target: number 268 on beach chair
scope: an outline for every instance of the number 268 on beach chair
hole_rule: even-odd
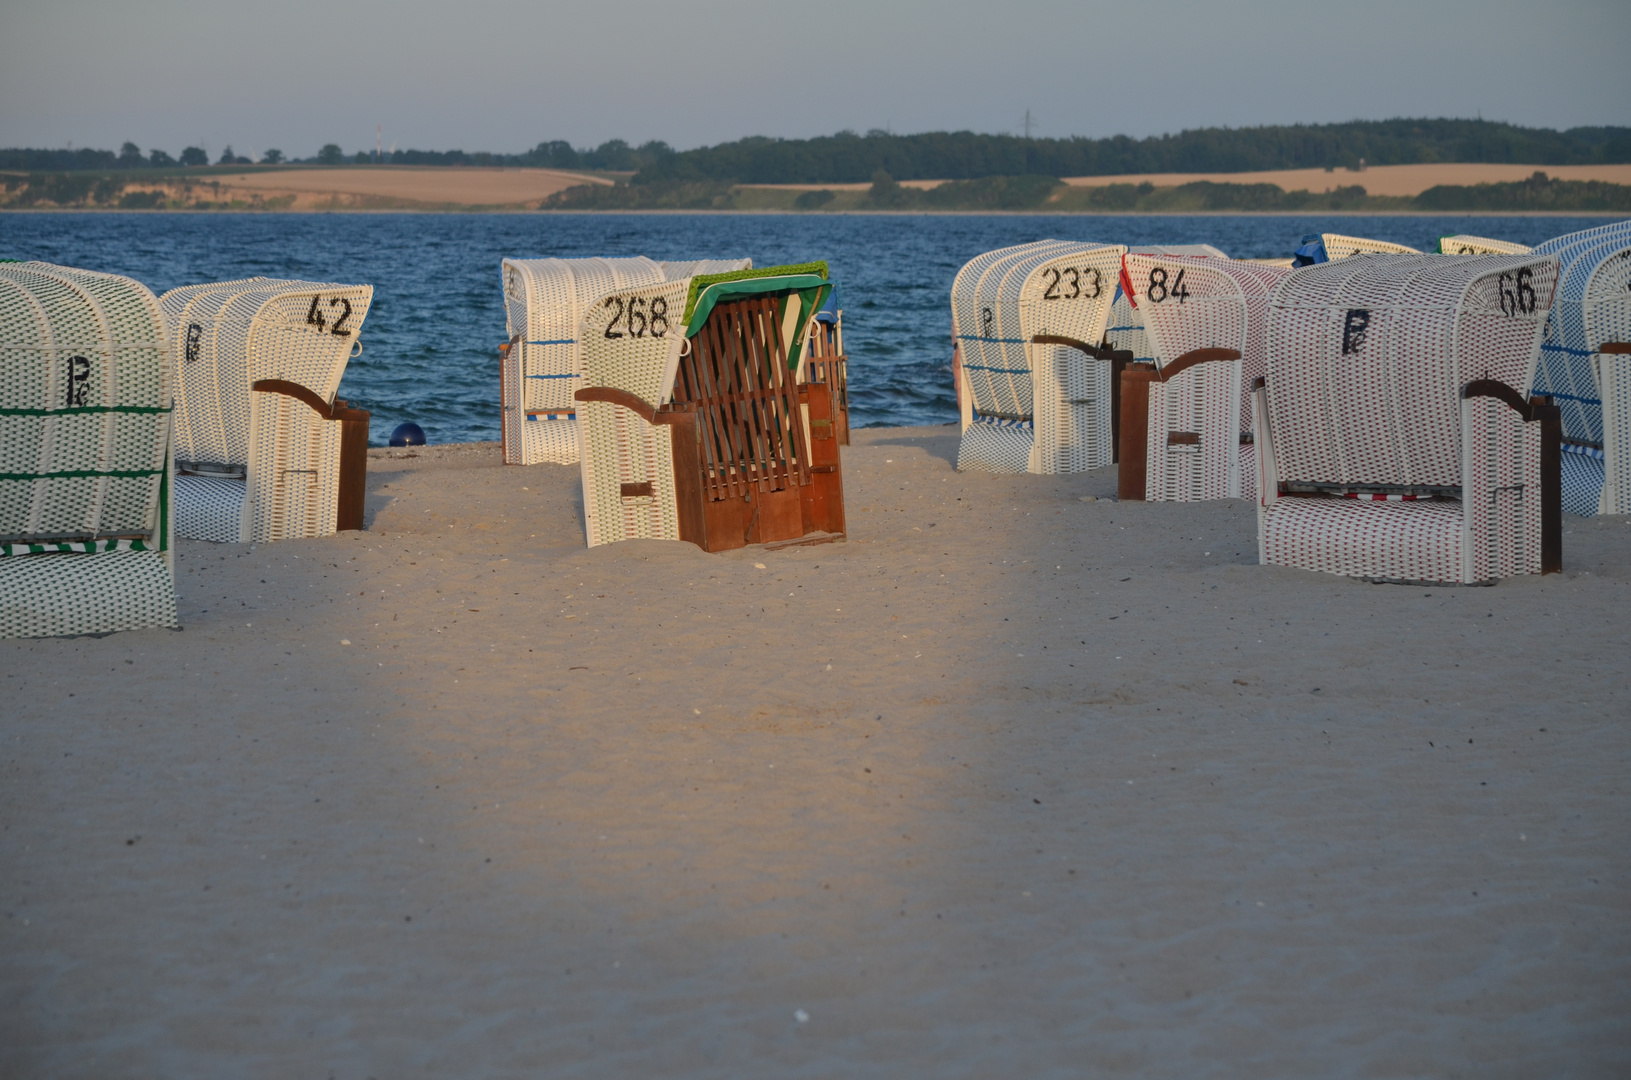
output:
[[[692,277],[609,295],[587,313],[580,332],[586,347],[584,385],[578,392],[586,534],[590,546],[634,538],[679,539],[715,552],[752,544],[840,539],[845,531],[839,444],[834,431],[834,385],[796,382],[796,373],[812,318],[831,290],[824,262]]]
[[[1477,584],[1512,575],[1552,572],[1562,568],[1558,409],[1545,398],[1526,398],[1558,279],[1557,259],[1539,256],[1361,256],[1301,269],[1282,278],[1268,298],[1267,373],[1254,390],[1260,562],[1388,581]]]

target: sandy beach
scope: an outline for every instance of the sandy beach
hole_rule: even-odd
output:
[[[0,1077],[377,1077],[1616,1077],[1631,1073],[1630,518],[1565,518],[1565,573],[1477,588],[1402,588],[1257,565],[1252,505],[1116,503],[1114,470],[1057,477],[957,474],[955,427],[862,429],[844,453],[847,543],[709,555],[685,544],[644,541],[585,550],[577,467],[502,467],[495,443],[371,452],[367,531],[265,546],[180,543],[181,630],[0,643],[4,782],[0,790]]]

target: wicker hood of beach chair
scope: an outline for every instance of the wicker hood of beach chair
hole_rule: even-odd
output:
[[[1282,277],[1268,298],[1267,375],[1253,393],[1260,562],[1386,581],[1476,584],[1512,575],[1551,572],[1561,568],[1558,410],[1554,404],[1526,399],[1558,279],[1557,260],[1544,256],[1425,256],[1353,259],[1305,268]]]
[[[582,385],[584,349],[576,334],[587,310],[611,292],[709,273],[720,273],[751,267],[751,260],[697,260],[686,262],[659,262],[643,257],[620,258],[536,259],[503,259],[501,269],[508,341],[501,349],[501,436],[505,464],[578,464],[580,451],[574,394]]]
[[[1537,253],[1555,255],[1562,265],[1559,295],[1548,324],[1532,393],[1551,395],[1563,412],[1563,507],[1571,513],[1583,515],[1631,513],[1631,222],[1622,222],[1556,238],[1536,247]]]
[[[1328,260],[1335,261],[1366,254],[1409,255],[1422,254],[1418,250],[1407,246],[1380,240],[1329,233],[1320,235]]]
[[[1215,258],[1129,253],[1124,260],[1123,286],[1131,285],[1153,363],[1129,368],[1123,375],[1119,497],[1152,501],[1195,501],[1205,499],[1255,497],[1255,466],[1251,441],[1251,383],[1266,371],[1264,338],[1269,294],[1290,268],[1268,264]]]
[[[1051,474],[1084,471],[1110,464],[1114,456],[1114,361],[1103,346],[1124,245],[1048,240],[986,252],[965,264],[954,279],[951,291],[954,361],[961,415],[961,435],[957,468],[966,471]]]
[[[160,297],[177,363],[176,396],[177,532],[188,539],[235,543],[318,537],[362,527],[369,414],[335,398],[348,361],[361,351],[359,335],[372,301],[372,286],[259,277],[175,288]]]
[[[130,278],[37,262],[0,264],[0,638],[79,635],[178,625],[173,557],[171,361],[160,304],[149,289]]]
[[[841,538],[845,530],[838,444],[832,431],[833,397],[830,386],[795,382],[812,318],[831,290],[825,262],[702,275],[613,293],[588,309],[577,336],[585,343],[584,385],[577,393],[587,545],[639,538],[686,540],[712,552],[758,544],[810,542]]]
[[[1521,244],[1465,234],[1460,234],[1441,237],[1438,242],[1437,253],[1453,255],[1480,255],[1525,254],[1531,253],[1532,248]]]

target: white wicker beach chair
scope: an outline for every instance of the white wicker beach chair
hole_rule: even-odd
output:
[[[93,634],[177,625],[173,556],[171,358],[159,303],[148,288],[129,278],[36,262],[0,264],[0,638]]]
[[[585,343],[584,387],[575,392],[581,436],[586,537],[590,546],[637,538],[685,540],[715,552],[756,543],[801,542],[839,538],[844,532],[842,476],[832,424],[833,396],[829,386],[794,381],[811,320],[830,289],[824,262],[691,277],[613,293],[588,310],[576,336]]]
[[[623,258],[543,259],[504,259],[501,266],[509,341],[501,349],[501,424],[504,459],[507,464],[578,463],[579,443],[574,392],[582,386],[584,346],[575,336],[586,312],[610,292],[708,273],[719,273],[751,267],[751,260],[698,260],[687,262],[656,262],[644,257]]]
[[[1555,255],[1561,263],[1560,292],[1545,334],[1533,392],[1552,396],[1561,407],[1563,430],[1563,507],[1579,515],[1631,513],[1631,222],[1622,222],[1556,238],[1536,247],[1536,253]]]
[[[1531,252],[1531,248],[1525,245],[1466,234],[1458,234],[1441,237],[1438,243],[1438,253],[1456,255],[1526,254]]]
[[[1137,312],[1153,362],[1131,366],[1123,375],[1119,497],[1155,501],[1187,501],[1255,496],[1250,385],[1266,371],[1264,338],[1269,292],[1291,270],[1277,265],[1213,258],[1155,255],[1130,252],[1124,259],[1124,289],[1128,283],[1138,299]]]
[[[1328,259],[1334,261],[1362,254],[1421,254],[1418,250],[1407,246],[1380,240],[1329,233],[1320,235]]]
[[[1114,458],[1116,362],[1103,346],[1124,245],[1049,240],[987,252],[964,265],[954,279],[951,294],[955,370],[961,406],[960,470],[1050,474],[1082,471],[1110,464]]]
[[[1512,575],[1556,571],[1561,565],[1557,407],[1541,399],[1525,399],[1559,274],[1556,259],[1542,256],[1428,256],[1356,259],[1305,268],[1282,277],[1269,297],[1266,377],[1254,391],[1260,561],[1378,580],[1471,584]]]
[[[176,363],[177,532],[186,538],[219,542],[261,542],[322,536],[363,526],[369,414],[335,398],[348,360],[361,351],[359,334],[372,302],[372,286],[263,278],[179,287],[161,296]]]

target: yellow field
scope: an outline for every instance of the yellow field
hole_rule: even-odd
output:
[[[1538,170],[1557,180],[1597,180],[1631,185],[1631,164],[1576,166],[1553,166],[1446,163],[1371,167],[1363,171],[1308,169],[1235,173],[1151,174],[1065,178],[1071,186],[1103,186],[1115,183],[1150,183],[1158,187],[1171,187],[1198,181],[1241,184],[1273,183],[1286,191],[1303,190],[1319,192],[1352,185],[1362,185],[1370,195],[1413,197],[1436,185],[1467,185],[1524,180]]]
[[[584,183],[611,184],[604,177],[532,168],[432,167],[372,166],[352,168],[330,168],[248,173],[210,178],[219,180],[223,197],[258,195],[265,198],[294,195],[293,209],[364,204],[376,201],[400,204],[476,206],[480,207],[533,206],[555,192]]]

